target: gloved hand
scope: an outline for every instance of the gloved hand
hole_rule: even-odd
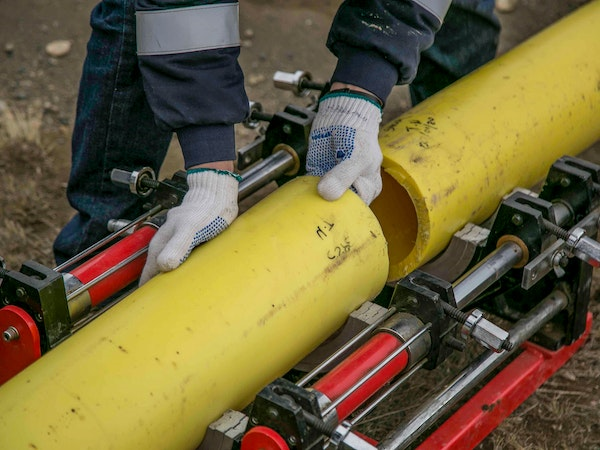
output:
[[[342,196],[347,189],[352,188],[368,206],[378,196],[382,188],[380,169],[382,158],[381,150],[378,143],[378,133],[382,112],[380,105],[365,97],[352,93],[333,91],[324,96],[320,102],[318,112],[311,129],[306,167],[308,174],[322,177],[318,185],[318,193],[327,200],[335,200]]]
[[[187,174],[188,190],[183,199],[182,204],[168,211],[165,224],[161,226],[149,244],[147,260],[140,279],[140,286],[160,272],[170,271],[176,268],[185,261],[193,249],[200,244],[215,237],[227,228],[238,215],[238,185],[240,180],[239,176],[227,171],[203,168],[189,170]]]

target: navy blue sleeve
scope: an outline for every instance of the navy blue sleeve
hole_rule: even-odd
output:
[[[142,75],[147,99],[154,113],[157,125],[163,129],[176,131],[183,151],[186,168],[199,164],[216,161],[235,160],[234,124],[242,121],[248,115],[248,101],[244,86],[244,77],[238,62],[239,50],[239,46],[166,54],[138,55],[139,65]],[[136,0],[136,11],[157,11],[183,7],[197,6],[222,3],[238,3],[231,0],[225,1],[200,1]]]
[[[420,53],[432,45],[435,34],[441,26],[441,20],[415,2],[408,0],[397,0],[393,1],[377,0],[366,1],[356,0],[346,0],[340,7],[334,19],[326,45],[339,60],[331,80],[359,86],[372,92],[384,101],[395,84],[408,84],[415,78],[419,62]]]

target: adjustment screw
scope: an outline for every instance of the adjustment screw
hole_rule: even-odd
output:
[[[253,416],[250,420],[252,424],[256,426],[257,425],[259,424],[258,418]]]
[[[297,440],[295,436],[289,436],[288,441],[290,445],[295,446],[297,444]]]
[[[35,320],[39,322],[42,322],[43,320],[43,318],[41,314],[40,313],[36,313],[38,314],[35,314]]]
[[[17,297],[22,299],[23,298],[26,296],[26,292],[24,288],[20,287],[16,289],[16,293],[15,291]]]
[[[560,185],[563,187],[569,187],[571,183],[571,179],[567,177],[562,177],[560,180]]]
[[[511,220],[513,224],[517,226],[521,226],[523,223],[523,217],[519,214],[514,214]]]

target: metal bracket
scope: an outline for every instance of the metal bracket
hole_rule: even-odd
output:
[[[19,272],[9,271],[4,273],[3,281],[0,287],[0,298],[4,305],[14,304],[30,312],[36,323],[40,332],[42,352],[51,349],[70,334],[72,324],[69,311],[65,287],[62,274],[33,261],[26,261],[22,266]]]

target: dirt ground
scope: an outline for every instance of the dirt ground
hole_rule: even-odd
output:
[[[29,0],[18,2],[1,2],[0,20],[0,256],[4,257],[9,268],[16,269],[23,260],[34,259],[52,267],[51,243],[60,228],[73,213],[65,199],[65,190],[70,162],[69,140],[73,123],[78,83],[89,32],[89,12],[97,0]],[[274,90],[270,77],[277,70],[293,71],[301,69],[311,71],[315,80],[326,80],[334,65],[334,58],[325,48],[324,43],[331,19],[340,1],[328,0],[243,0],[241,4],[242,66],[245,72],[249,99],[262,103],[265,111],[274,112],[291,102],[298,102],[290,93]],[[480,448],[539,449],[600,449],[600,362],[599,327],[596,321],[591,338],[582,350],[481,444]],[[504,52],[586,2],[582,0],[520,0],[516,11],[499,15],[503,28],[500,52]],[[405,89],[399,87],[394,90],[383,119],[395,117],[409,107]],[[66,56],[54,57],[47,55],[45,45],[56,40],[68,40],[72,45]],[[181,168],[181,157],[175,141],[162,171],[165,176]],[[254,132],[239,127],[237,131],[238,147],[254,138]],[[376,419],[386,424],[393,418],[395,410],[391,408]],[[596,148],[582,155],[596,162],[600,159]],[[596,298],[593,310],[599,312]]]

